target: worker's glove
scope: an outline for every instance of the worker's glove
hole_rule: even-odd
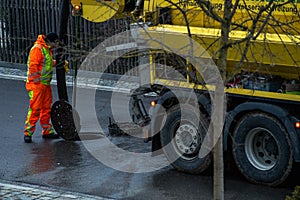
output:
[[[66,60],[65,59],[64,68],[66,73],[69,73],[69,62]]]
[[[138,21],[139,20],[140,12],[139,8],[137,6],[131,13],[132,16],[134,21]]]

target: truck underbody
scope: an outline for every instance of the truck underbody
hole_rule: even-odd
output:
[[[216,65],[218,58],[216,54],[220,49],[219,40],[223,35],[224,29],[221,25],[226,6],[223,1],[218,0],[206,1],[142,1],[130,2],[121,1],[114,2],[106,1],[107,5],[97,1],[80,1],[72,0],[73,6],[81,3],[83,11],[81,15],[85,18],[97,22],[105,21],[116,15],[131,12],[139,27],[137,42],[141,42],[139,36],[143,36],[143,45],[148,44],[149,48],[143,51],[148,53],[142,64],[148,63],[147,73],[149,82],[132,92],[132,103],[131,110],[137,123],[147,128],[150,133],[146,141],[152,140],[152,149],[154,154],[163,152],[174,167],[179,170],[190,173],[201,173],[209,167],[212,161],[212,152],[215,144],[219,137],[223,136],[224,150],[231,153],[240,172],[251,182],[274,186],[283,183],[290,173],[294,162],[300,162],[300,93],[299,28],[299,3],[295,2],[276,3],[268,2],[238,2],[232,5],[236,12],[232,16],[231,25],[235,27],[229,30],[228,53],[226,57],[226,68],[219,69]],[[140,96],[150,92],[156,93],[155,106],[151,108],[151,112],[146,113]],[[212,129],[216,129],[215,124],[222,123],[214,120],[217,112],[224,121],[221,125],[221,135],[214,135]],[[221,78],[223,88],[217,88]],[[218,99],[220,93],[224,94],[224,99]],[[256,18],[256,14],[261,14],[262,19]],[[221,106],[222,110],[215,109]]]

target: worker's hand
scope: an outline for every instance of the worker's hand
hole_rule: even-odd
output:
[[[69,73],[69,63],[66,59],[65,61],[64,68],[66,73]]]
[[[132,16],[134,21],[137,21],[139,16],[139,9],[136,7],[131,13]]]

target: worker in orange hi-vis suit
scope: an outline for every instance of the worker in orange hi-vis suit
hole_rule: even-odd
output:
[[[36,124],[39,119],[42,129],[42,134],[43,138],[47,138],[56,139],[60,137],[54,132],[51,122],[50,124],[50,118],[52,99],[52,92],[50,83],[52,79],[53,69],[56,63],[52,56],[53,47],[54,48],[57,46],[58,38],[57,34],[52,32],[45,35],[39,35],[36,41],[30,51],[27,64],[28,68],[27,75],[26,86],[29,96],[29,107],[24,129],[24,141],[28,143],[32,142],[32,136],[36,128]]]

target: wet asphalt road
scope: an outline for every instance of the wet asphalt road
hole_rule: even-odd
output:
[[[27,107],[28,100],[23,81],[0,79],[0,90],[1,94],[0,105],[1,110],[0,115],[0,159],[0,179],[31,183],[51,187],[118,199],[135,199],[139,200],[158,199],[212,199],[212,175],[211,170],[201,175],[192,175],[181,173],[168,166],[161,168],[159,164],[167,162],[162,155],[152,162],[160,169],[150,172],[135,173],[127,172],[130,166],[133,170],[141,171],[149,167],[145,161],[133,156],[115,157],[105,143],[101,144],[102,140],[108,139],[118,146],[128,151],[137,152],[148,152],[150,148],[150,143],[146,144],[141,139],[127,136],[108,136],[107,126],[109,122],[108,118],[112,116],[111,102],[111,92],[97,91],[96,96],[96,108],[97,118],[100,122],[103,132],[97,135],[100,142],[96,145],[101,155],[107,155],[105,159],[111,158],[114,162],[113,167],[109,167],[93,155],[95,144],[86,145],[84,141],[69,142],[62,140],[43,140],[40,133],[41,130],[39,124],[33,138],[33,143],[27,145],[23,141],[23,128]],[[241,177],[229,158],[225,164],[225,199],[231,200],[244,199],[270,199],[275,200],[284,199],[286,195],[291,193],[295,184],[299,184],[299,180],[291,179],[283,186],[275,188],[251,184]],[[120,108],[128,105],[119,102],[120,107],[114,109],[120,111],[120,116],[127,114]],[[57,100],[56,86],[53,86],[53,99]],[[117,98],[121,101],[125,94],[120,94]],[[113,168],[125,169],[120,171]],[[87,128],[83,125],[83,131]],[[72,91],[69,87],[70,96]],[[90,129],[90,133],[95,135]]]

